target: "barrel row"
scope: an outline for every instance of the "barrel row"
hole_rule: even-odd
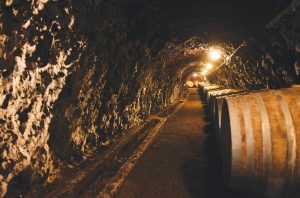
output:
[[[234,89],[230,89],[216,85],[206,85],[199,86],[202,99],[206,102],[210,119],[214,127],[216,137],[217,145],[221,154],[224,180],[229,189],[255,194],[259,196],[274,197],[300,197],[300,92],[300,88],[296,87],[274,90],[258,90],[254,91]]]

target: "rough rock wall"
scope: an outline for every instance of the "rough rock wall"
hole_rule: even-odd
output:
[[[160,53],[164,46],[162,41],[158,42],[153,35],[157,33],[153,27],[153,18],[148,18],[150,12],[155,12],[155,1],[121,0],[106,1],[96,0],[85,1],[77,0],[56,1],[52,0],[2,0],[0,4],[0,151],[0,196],[7,195],[17,195],[26,192],[32,185],[53,182],[60,174],[60,170],[68,164],[78,163],[85,159],[108,143],[110,139],[123,132],[127,129],[142,122],[148,116],[160,110],[170,103],[178,100],[182,94],[182,88],[178,83],[181,79],[172,71],[167,66],[165,53]]]
[[[300,64],[300,6],[300,0],[294,0],[288,8],[277,17],[257,36],[247,41],[246,46],[241,48],[232,58],[229,62],[225,64],[218,70],[210,75],[209,76],[209,80],[214,83],[225,85],[230,87],[255,89],[264,88],[274,88],[287,87],[296,82],[296,77],[295,64]]]

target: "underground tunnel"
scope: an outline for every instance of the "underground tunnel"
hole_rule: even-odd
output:
[[[1,0],[0,7],[0,197],[218,197],[239,198],[262,197],[300,197],[300,178],[300,0],[254,0],[250,1],[232,0],[185,0],[14,0]]]

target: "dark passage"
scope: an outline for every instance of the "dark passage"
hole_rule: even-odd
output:
[[[143,155],[141,161],[137,164],[135,168],[125,181],[119,191],[116,197],[120,198],[127,197],[145,197],[149,198],[158,197],[184,197],[219,198],[217,197],[228,198],[239,198],[250,197],[245,195],[230,192],[226,190],[223,181],[221,170],[221,164],[218,156],[216,152],[215,141],[209,123],[205,121],[204,105],[201,102],[198,93],[198,88],[190,89],[190,93],[185,103],[165,124],[160,130],[154,141],[148,150]]]

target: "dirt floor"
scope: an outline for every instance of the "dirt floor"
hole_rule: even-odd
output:
[[[222,176],[220,158],[216,152],[215,140],[209,123],[204,112],[205,106],[200,100],[197,89],[190,89],[190,93],[185,103],[165,124],[161,129],[152,144],[142,157],[140,161],[122,185],[116,196],[117,198],[140,197],[146,198],[171,197],[188,197],[211,198],[247,198],[251,197],[242,194],[231,192],[225,189]]]

